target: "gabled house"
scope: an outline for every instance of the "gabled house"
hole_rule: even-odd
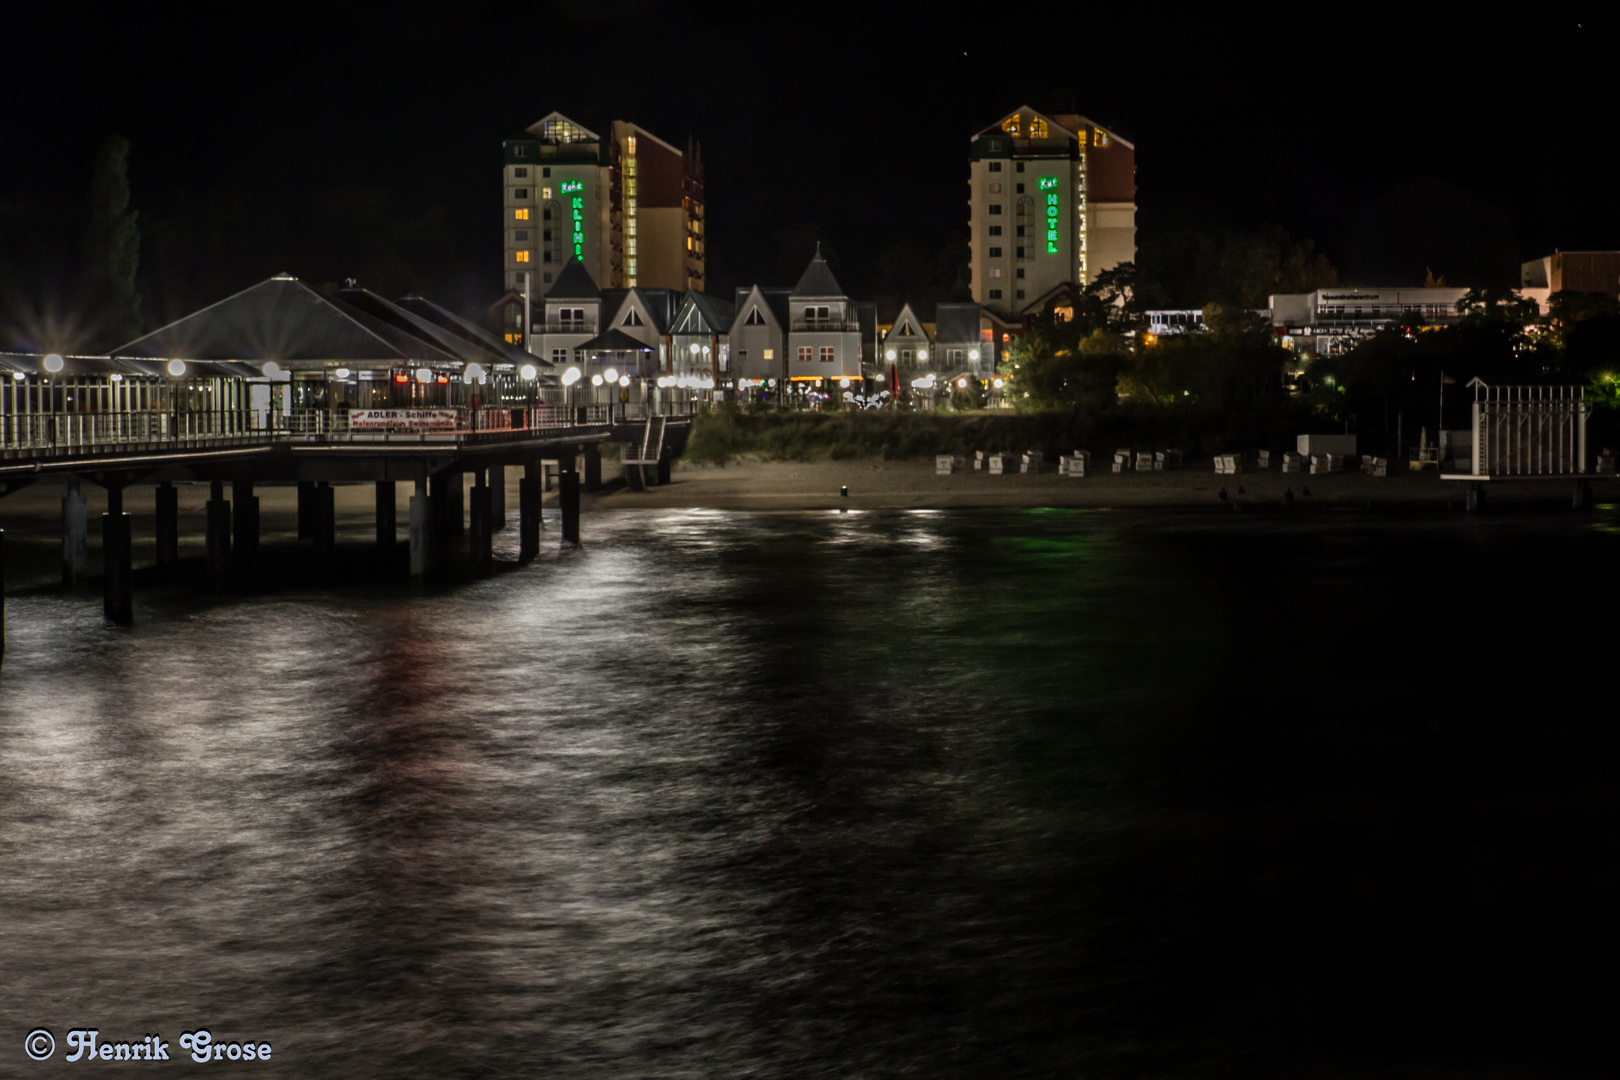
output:
[[[937,359],[933,354],[934,328],[919,319],[908,302],[882,335],[883,358],[885,366],[893,365],[904,380],[913,372],[922,373],[933,369]]]
[[[733,307],[731,303],[690,289],[685,295],[670,328],[670,352],[665,374],[679,378],[697,378],[712,386],[731,377],[727,338],[732,322]]]
[[[952,378],[963,374],[982,380],[992,377],[995,369],[994,343],[985,328],[982,309],[973,299],[965,281],[959,280],[955,288],[936,305],[934,350],[939,369]]]
[[[786,353],[789,322],[789,289],[756,286],[737,290],[733,316],[725,344],[732,376],[736,379],[763,380],[786,378]]]
[[[581,262],[575,258],[566,264],[544,299],[542,311],[534,321],[531,352],[549,361],[558,369],[585,363],[581,347],[602,332],[603,294]]]
[[[851,378],[861,378],[862,337],[859,314],[854,303],[838,284],[820,251],[819,245],[801,278],[788,297],[789,318],[787,348],[787,378],[794,381]]]

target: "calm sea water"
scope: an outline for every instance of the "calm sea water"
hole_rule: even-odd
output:
[[[1620,886],[1613,705],[1615,513],[1583,519],[1264,517],[1088,512],[650,513],[586,516],[587,548],[451,591],[353,590],[213,602],[182,591],[138,593],[135,630],[105,628],[94,596],[12,597],[10,647],[0,679],[0,1076],[58,1072],[71,1027],[120,1041],[208,1028],[216,1039],[272,1042],[272,1062],[219,1067],[285,1077],[713,1077],[1287,1075],[1576,1075],[1601,1063]],[[55,1033],[55,1065],[29,1062],[21,1044],[35,1026]]]

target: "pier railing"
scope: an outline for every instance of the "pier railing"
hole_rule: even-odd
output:
[[[10,459],[77,456],[134,450],[189,450],[224,445],[265,445],[279,442],[364,441],[409,435],[435,436],[454,441],[490,441],[536,433],[609,425],[615,420],[611,406],[542,404],[530,406],[396,410],[333,411],[306,409],[283,413],[262,409],[0,414],[0,456]]]

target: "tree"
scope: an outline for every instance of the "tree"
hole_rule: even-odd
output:
[[[1308,292],[1338,284],[1338,271],[1309,239],[1295,241],[1278,225],[1266,225],[1255,231],[1219,233],[1191,230],[1163,234],[1144,240],[1139,255],[1139,290],[1146,305],[1199,309],[1211,301],[1248,308],[1261,308],[1270,294]]]
[[[84,286],[80,298],[89,320],[110,346],[137,336],[141,328],[141,300],[135,284],[140,255],[140,237],[136,211],[132,209],[128,170],[129,140],[115,133],[105,139],[96,157],[85,236]]]

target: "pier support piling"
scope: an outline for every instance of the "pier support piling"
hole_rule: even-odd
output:
[[[506,491],[505,466],[497,464],[489,467],[488,473],[489,503],[490,510],[489,519],[491,533],[503,530],[505,526]]]
[[[492,537],[491,516],[492,506],[491,493],[485,479],[485,470],[481,468],[474,471],[474,480],[470,510],[469,553],[474,571],[479,574],[488,574],[492,568]]]
[[[580,541],[580,478],[578,473],[569,467],[559,475],[559,503],[562,519],[562,543],[578,545]]]
[[[3,666],[6,642],[5,587],[5,559],[4,530],[0,530],[0,666]]]
[[[585,447],[584,452],[584,485],[586,490],[593,492],[599,491],[602,487],[601,472],[601,456],[599,444],[592,444]],[[573,471],[570,463],[569,472]]]
[[[1592,509],[1592,492],[1589,483],[1584,480],[1576,480],[1572,498],[1572,508],[1577,511],[1586,511]]]
[[[238,477],[232,482],[233,542],[232,563],[235,576],[239,585],[245,584],[257,574],[258,566],[260,531],[260,500],[253,492],[252,477]]]
[[[449,535],[453,537],[464,536],[466,529],[465,476],[460,470],[448,474],[448,483],[447,490],[449,501],[446,510]]]
[[[526,474],[519,482],[519,515],[520,519],[519,552],[519,561],[529,561],[538,556],[541,527],[541,506],[540,479],[537,474],[544,470],[544,463],[532,463],[526,466]]]
[[[421,580],[430,576],[433,570],[433,545],[439,533],[434,506],[434,498],[429,493],[429,484],[425,478],[417,478],[415,490],[409,502],[409,527],[410,573],[413,580]]]
[[[332,569],[335,548],[335,491],[327,480],[318,482],[314,493],[312,527],[317,566],[322,572]]]
[[[132,560],[130,518],[123,510],[122,487],[110,484],[107,489],[109,511],[103,515],[104,617],[119,625],[133,625],[132,597]]]
[[[671,483],[671,452],[666,448],[661,451],[657,467],[657,483],[662,486]]]
[[[217,593],[227,591],[230,581],[231,545],[231,503],[223,498],[223,481],[217,478],[211,482],[211,497],[206,506],[205,544],[207,581],[209,590]]]
[[[396,517],[396,487],[394,481],[376,481],[375,497],[376,544],[381,554],[388,555],[393,552],[396,541],[397,524]]]
[[[1485,512],[1487,505],[1487,493],[1484,485],[1480,483],[1474,483],[1468,489],[1465,496],[1465,509],[1470,512]]]
[[[178,493],[172,482],[164,481],[155,490],[155,519],[156,560],[159,567],[171,568],[178,563]]]
[[[316,484],[312,481],[300,481],[297,486],[297,535],[300,540],[314,537],[314,495]]]
[[[81,492],[78,478],[70,476],[62,502],[63,529],[62,584],[70,587],[85,579],[87,564],[87,518],[85,501]]]

